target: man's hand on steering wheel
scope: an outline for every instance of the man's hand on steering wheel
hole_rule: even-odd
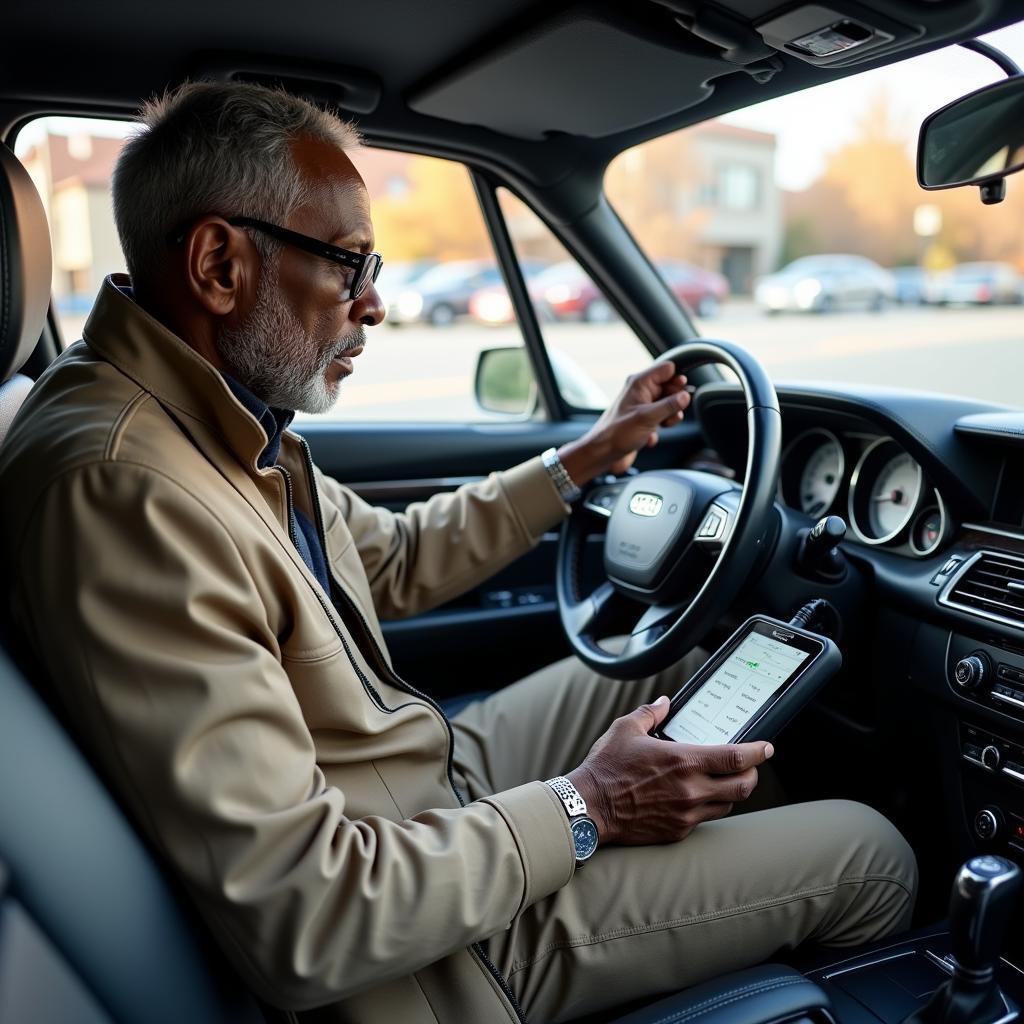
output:
[[[584,436],[561,447],[557,455],[576,486],[582,486],[602,473],[623,474],[633,463],[640,448],[654,446],[658,440],[658,428],[674,426],[682,420],[684,411],[690,404],[691,395],[686,389],[687,377],[676,374],[673,362],[658,362],[641,372],[630,376],[617,397]]]
[[[737,377],[742,399],[738,429],[745,429],[747,456],[740,482],[711,472],[664,467],[598,484],[563,524],[557,558],[555,585],[561,622],[571,649],[592,669],[611,678],[632,679],[663,670],[695,646],[722,617],[773,542],[778,523],[774,515],[781,453],[781,417],[776,392],[765,370],[748,351],[730,342],[695,338],[671,349],[646,371],[631,378],[620,396],[581,441],[566,445],[559,454],[568,474],[580,488],[603,471],[625,472],[641,447],[656,443],[659,427],[677,423],[690,402],[685,375],[710,364],[724,365]],[[585,593],[583,568],[588,533],[602,526],[604,582]],[[600,642],[614,634],[627,635],[625,644],[612,651]]]
[[[752,793],[758,782],[757,766],[773,755],[773,745],[763,742],[701,746],[678,743],[652,737],[648,733],[665,718],[671,702],[664,696],[614,721],[591,749],[583,763],[567,775],[586,802],[589,816],[594,820],[602,844],[618,843],[632,845],[671,842],[685,838],[699,823],[724,817]]]

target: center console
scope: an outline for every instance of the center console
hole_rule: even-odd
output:
[[[838,1019],[845,1024],[1007,1024],[1018,1019],[1024,976],[1001,953],[1004,937],[1021,888],[1022,870],[1007,859],[987,854],[971,858],[959,870],[952,886],[949,910],[949,929],[911,938],[818,968],[808,974],[825,992]]]
[[[959,753],[963,769],[964,805],[969,828],[979,848],[1009,856],[1024,863],[1024,654],[1001,643],[952,633],[949,638],[945,668],[947,684],[959,699],[958,729]]]
[[[806,974],[828,995],[834,1021],[843,1024],[916,1024],[915,1015],[922,1013],[939,991],[950,982],[955,970],[950,932],[937,929],[844,959],[837,959]],[[1000,1010],[999,1016],[975,1020],[971,1024],[1007,1024],[1019,1019],[1019,1009],[1024,1003],[1024,973],[1008,961],[1000,959],[995,970]]]

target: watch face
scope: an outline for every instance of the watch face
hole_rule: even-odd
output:
[[[572,822],[571,829],[574,838],[576,858],[578,862],[590,857],[596,849],[598,844],[598,832],[593,822],[586,817]]]

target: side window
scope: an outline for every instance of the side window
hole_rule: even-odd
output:
[[[602,291],[541,220],[524,202],[505,188],[498,189],[498,197],[540,326],[561,394],[569,405],[584,409],[603,409],[621,388],[626,376],[648,365],[653,358],[633,331],[622,321]],[[507,295],[502,288],[489,307],[476,309],[478,319],[498,322],[510,307]]]
[[[112,169],[131,126],[123,122],[81,118],[52,117],[34,120],[19,133],[14,149],[32,178],[49,217],[53,255],[53,299],[65,344],[77,340],[104,278],[109,274],[124,271],[125,266],[113,220],[109,186]]]
[[[385,324],[368,333],[368,343],[333,410],[319,418],[338,420],[496,421],[518,413],[513,404],[505,411],[483,409],[475,400],[475,374],[480,351],[489,348],[522,348],[523,340],[510,306],[499,322],[479,318],[473,311],[493,305],[495,293],[504,294],[502,280],[468,171],[459,163],[367,146],[352,155],[370,193],[377,248],[385,260],[377,287],[388,314]],[[16,152],[29,171],[44,202],[50,222],[54,256],[53,297],[65,343],[76,341],[105,276],[126,269],[111,213],[110,182],[113,168],[131,124],[84,118],[41,118],[27,125],[18,136]]]
[[[498,404],[485,411],[475,400],[475,375],[481,351],[495,347],[523,349],[523,339],[511,307],[494,324],[482,322],[477,312],[493,303],[495,294],[504,294],[502,278],[468,170],[461,164],[431,157],[366,147],[352,155],[369,191],[377,248],[385,262],[376,286],[387,311],[386,323],[369,333],[367,348],[357,361],[354,374],[344,383],[340,400],[327,417],[339,420],[493,421],[518,412],[513,403],[505,413]]]

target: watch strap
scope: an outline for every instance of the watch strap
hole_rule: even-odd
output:
[[[543,452],[541,456],[542,462],[545,468],[556,487],[561,498],[568,504],[575,502],[581,496],[582,492],[569,475],[559,457],[556,449],[552,447]]]
[[[587,804],[576,788],[569,779],[563,776],[559,776],[545,781],[547,785],[552,789],[559,798],[570,820],[587,815]]]

